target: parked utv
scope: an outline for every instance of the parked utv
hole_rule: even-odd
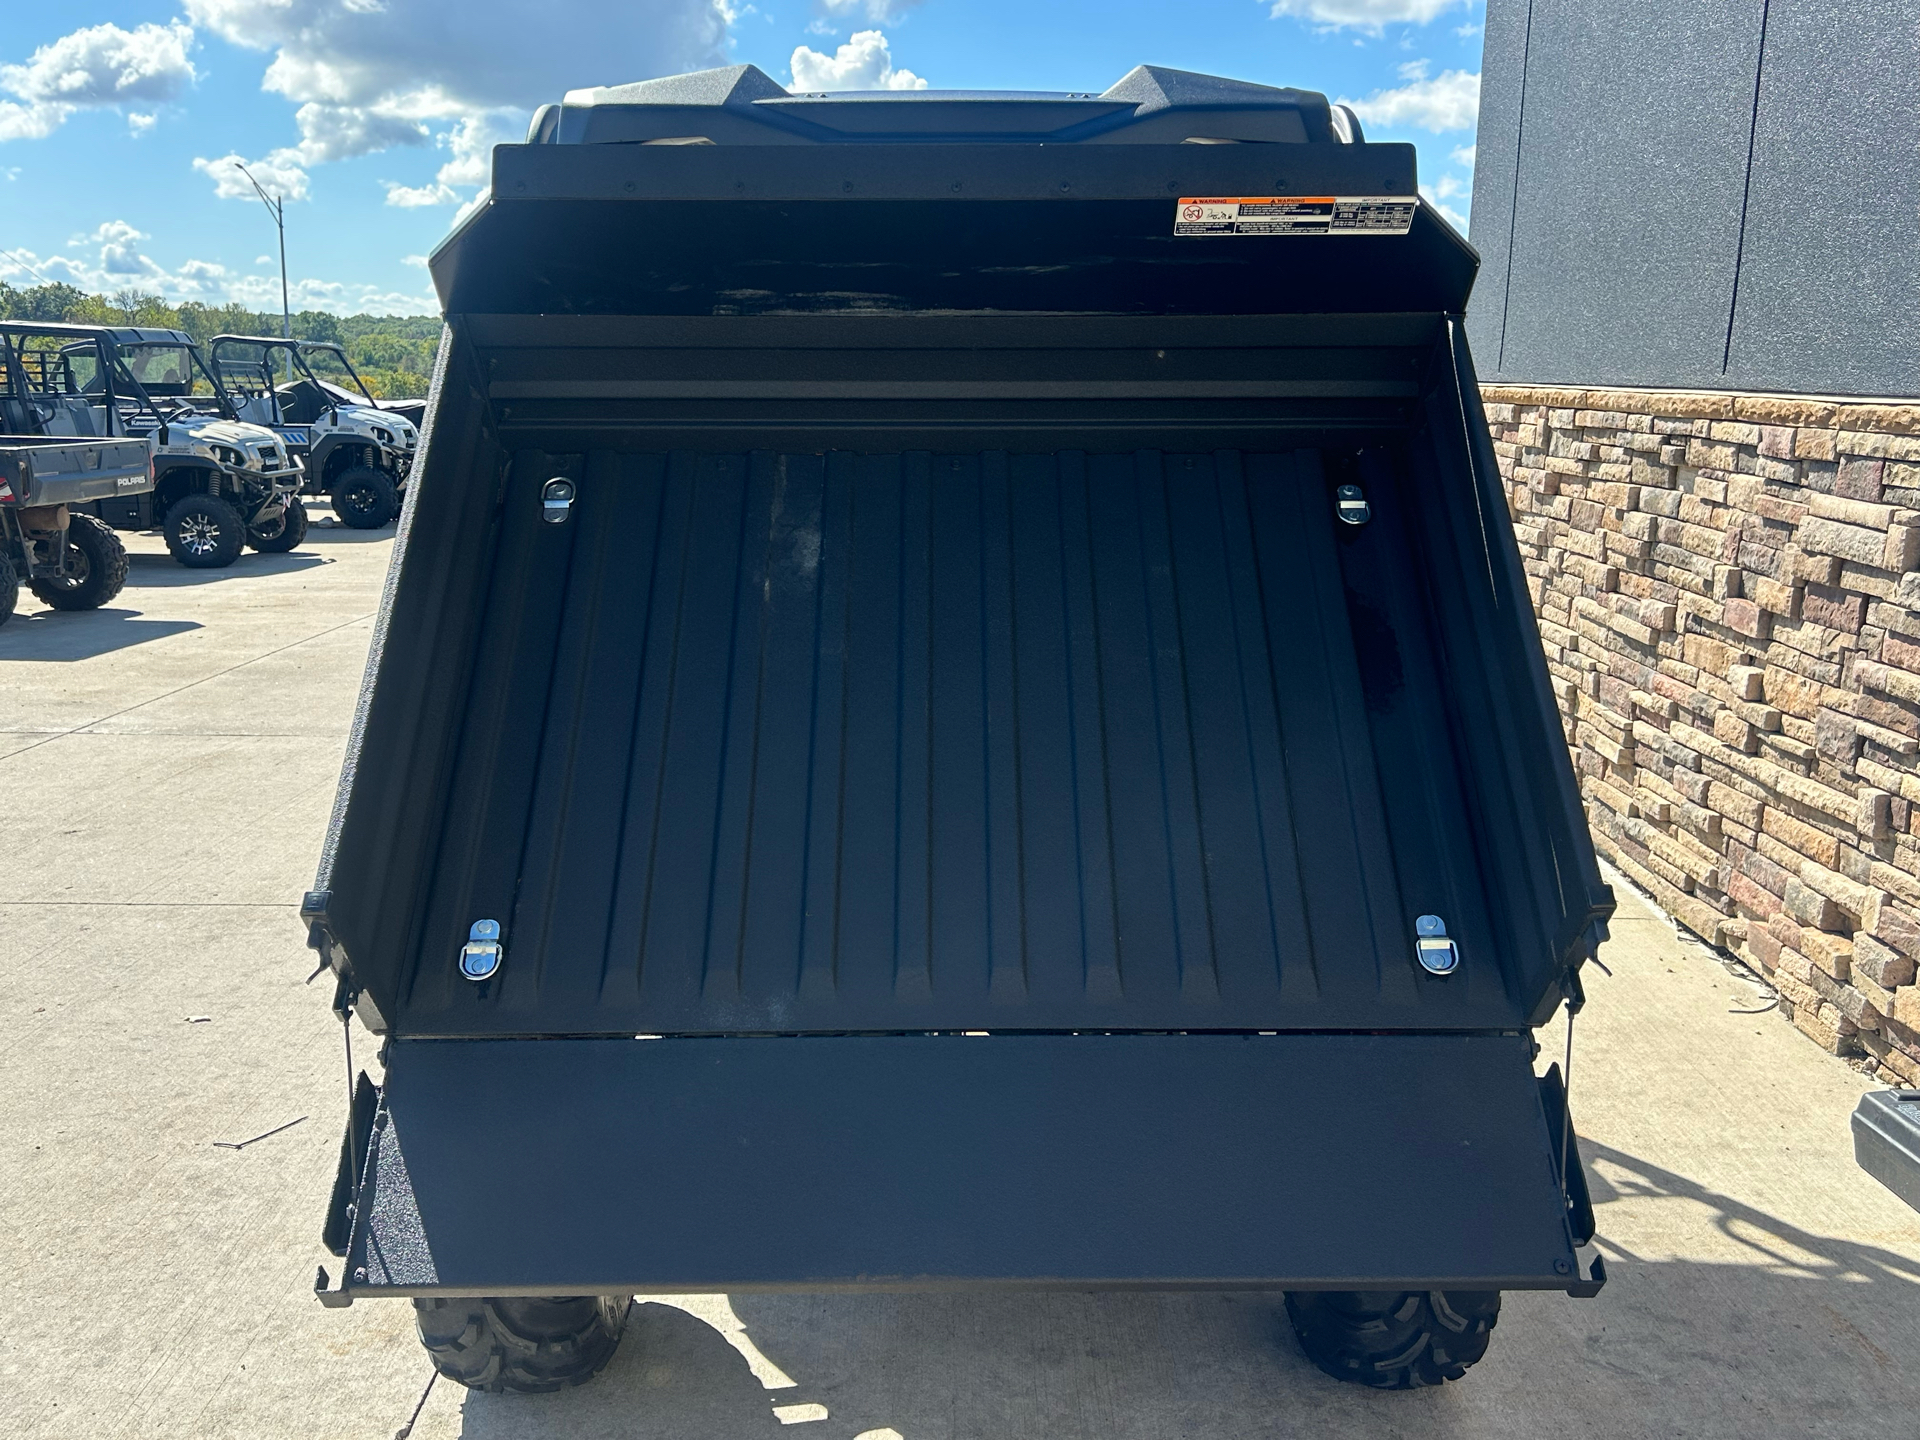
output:
[[[161,529],[173,558],[191,568],[230,566],[246,544],[265,552],[291,551],[305,537],[306,516],[297,496],[302,472],[280,439],[264,427],[240,422],[226,393],[209,373],[190,337],[176,330],[6,321],[0,329],[26,394],[19,430],[9,418],[8,433],[74,437],[146,437],[154,451],[154,485],[150,491],[93,503],[87,508],[117,530]]]
[[[348,1012],[382,1035],[383,1082],[359,1081],[324,1236],[344,1266],[321,1300],[408,1296],[440,1373],[480,1389],[550,1389],[587,1378],[612,1354],[633,1292],[1202,1287],[1279,1292],[1308,1356],[1340,1379],[1393,1388],[1455,1380],[1483,1354],[1507,1289],[1595,1294],[1604,1278],[1559,1068],[1536,1074],[1534,1031],[1568,1007],[1612,909],[1583,819],[1461,324],[1478,259],[1417,190],[1413,147],[1372,143],[1323,95],[1140,67],[1102,94],[790,93],[742,66],[566,96],[493,157],[493,191],[430,260],[448,322],[428,427],[319,876],[302,909]]]
[[[407,420],[380,407],[338,344],[271,337],[220,335],[209,344],[212,369],[233,396],[240,417],[273,429],[303,463],[306,495],[327,495],[340,521],[354,528],[377,529],[397,517],[417,446],[417,429]],[[356,400],[342,400],[340,386],[316,372],[324,364],[334,376],[349,378],[361,393]]]
[[[95,516],[75,508],[145,493],[153,486],[150,444],[142,439],[73,440],[40,433],[56,422],[58,412],[31,383],[10,344],[0,344],[0,624],[13,614],[22,581],[44,603],[60,611],[100,608],[118,595],[128,574],[127,554],[115,533]],[[107,364],[105,348],[95,341],[94,365]]]
[[[113,530],[92,515],[74,511],[78,505],[140,493],[152,486],[149,447],[144,440],[69,441],[42,437],[0,438],[0,625],[14,614],[22,581],[45,604],[57,610],[98,609],[119,595],[128,573],[127,553]]]

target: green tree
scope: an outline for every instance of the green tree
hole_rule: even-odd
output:
[[[202,346],[219,333],[279,337],[283,328],[279,313],[258,312],[238,303],[211,305],[193,300],[174,305],[161,296],[128,287],[111,296],[92,295],[72,285],[57,282],[23,289],[0,281],[0,319],[180,329]],[[307,310],[291,317],[295,338],[341,343],[369,388],[378,398],[418,398],[426,394],[440,342],[442,322],[435,316],[334,315],[330,312]]]

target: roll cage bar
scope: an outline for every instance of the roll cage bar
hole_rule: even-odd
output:
[[[343,346],[335,342],[297,340],[285,337],[251,336],[232,334],[214,336],[209,343],[209,352],[216,372],[221,367],[220,348],[225,344],[245,344],[258,346],[265,350],[280,349],[286,351],[292,363],[297,365],[305,377],[324,390],[330,388],[329,383],[318,376],[306,359],[306,352],[315,351],[333,353],[369,404],[377,407],[378,402],[352,365]],[[271,368],[263,357],[262,368],[270,374]]]
[[[174,345],[188,352],[190,366],[197,366],[212,387],[214,407],[227,420],[237,418],[232,400],[194,342],[183,331],[135,330],[136,338],[123,342],[114,327],[80,325],[62,322],[0,321],[0,340],[5,344],[7,381],[25,397],[34,378],[47,382],[49,362],[27,363],[28,354],[51,354],[60,358],[71,382],[71,357],[90,345],[100,362],[97,390],[83,384],[62,392],[100,398],[117,415],[116,399],[135,401],[135,413],[150,412],[159,424],[198,408],[192,396],[159,396],[170,407],[164,413],[154,395],[135,377],[125,360],[124,350],[151,345]],[[26,352],[18,342],[35,335],[68,342],[52,352]]]
[[[0,321],[0,369],[4,370],[7,386],[21,405],[28,406],[35,394],[69,393],[77,396],[100,397],[106,409],[110,428],[117,421],[124,424],[117,402],[122,397],[135,403],[137,415],[144,408],[163,424],[176,410],[163,415],[157,403],[124,364],[112,329],[59,322]],[[71,357],[91,346],[99,364],[99,390],[72,385]],[[57,392],[47,388],[50,365],[45,358],[28,363],[27,355],[57,357],[71,388]],[[27,352],[20,341],[34,335],[67,342],[54,351]],[[215,391],[231,410],[224,393],[214,379]],[[47,418],[35,414],[36,426],[43,426]],[[192,410],[191,404],[181,404],[179,410]],[[161,397],[170,401],[185,397]],[[182,341],[192,351],[191,341]]]

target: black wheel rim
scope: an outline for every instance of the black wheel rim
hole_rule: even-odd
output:
[[[86,584],[91,574],[90,558],[84,549],[69,540],[68,551],[68,571],[53,582],[63,590],[77,590]]]

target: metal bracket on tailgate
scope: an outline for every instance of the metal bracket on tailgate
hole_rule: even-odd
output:
[[[1592,1244],[1596,1226],[1588,1185],[1577,1147],[1565,1130],[1569,1120],[1568,1102],[1557,1063],[1538,1078],[1543,1111],[1548,1124],[1552,1152],[1557,1172],[1561,1170],[1560,1157],[1567,1157],[1563,1173],[1557,1174],[1567,1201],[1567,1223],[1576,1254],[1576,1279],[1565,1288],[1568,1295],[1577,1298],[1590,1298],[1597,1295],[1607,1280],[1603,1257]]]
[[[344,1258],[348,1253],[355,1221],[357,1203],[380,1103],[380,1090],[363,1071],[358,1076],[347,1126],[342,1138],[338,1167],[322,1231],[322,1242],[333,1255]],[[318,1268],[314,1290],[323,1305],[339,1308],[353,1303],[344,1266],[339,1288],[331,1288],[326,1269]]]

